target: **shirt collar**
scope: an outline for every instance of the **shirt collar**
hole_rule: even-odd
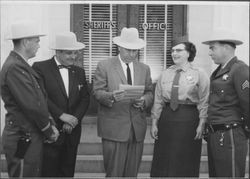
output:
[[[234,56],[228,60],[227,61],[221,68],[222,69],[226,67],[226,65],[236,56]]]

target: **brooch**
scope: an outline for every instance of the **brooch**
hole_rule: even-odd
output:
[[[224,74],[222,77],[222,78],[225,82],[228,78],[229,77],[228,74]]]
[[[190,76],[188,76],[185,78],[189,81],[193,80],[193,77],[189,75]]]

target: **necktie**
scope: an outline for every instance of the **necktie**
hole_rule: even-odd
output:
[[[59,70],[60,69],[64,68],[68,69],[72,68],[70,66],[60,65],[58,65]]]
[[[176,70],[176,72],[173,82],[172,86],[171,95],[170,106],[173,111],[175,111],[178,107],[178,97],[179,81],[181,69],[177,69],[179,70]]]
[[[130,68],[128,63],[126,63],[127,67],[127,83],[131,85],[132,85],[131,73]]]

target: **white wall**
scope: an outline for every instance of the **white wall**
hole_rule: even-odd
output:
[[[225,3],[223,2],[216,5],[188,5],[188,27],[189,39],[196,45],[197,49],[197,56],[194,63],[196,63],[205,69],[208,73],[210,75],[213,70],[217,67],[208,55],[208,46],[200,43],[206,40],[214,31],[219,30],[228,30],[234,33],[238,39],[243,40],[244,44],[236,47],[236,56],[247,64],[249,65],[249,3],[243,3],[233,4],[229,2]]]
[[[52,40],[53,34],[60,31],[66,31],[70,30],[70,5],[66,3],[61,3],[57,4],[53,3],[48,4],[41,2],[30,2],[26,3],[24,2],[20,3],[16,2],[1,2],[1,66],[3,64],[10,51],[12,50],[13,46],[11,41],[4,39],[9,33],[9,24],[14,21],[20,19],[31,19],[36,21],[40,23],[40,27],[42,31],[50,36],[40,37],[40,48],[38,52],[36,57],[30,60],[29,63],[31,64],[35,61],[44,60],[52,57],[54,52],[49,49],[49,44]],[[1,99],[1,132],[3,128],[5,112],[2,101]]]

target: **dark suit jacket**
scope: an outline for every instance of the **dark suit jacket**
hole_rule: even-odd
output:
[[[9,55],[4,64],[1,71],[0,81],[1,87],[1,95],[5,105],[7,111],[6,120],[6,125],[11,123],[13,127],[16,126],[21,130],[25,132],[39,132],[48,125],[49,121],[49,113],[45,94],[43,90],[36,81],[40,80],[38,75],[28,64],[20,55],[13,51]],[[52,134],[52,130],[50,127],[46,134],[48,137]]]
[[[243,118],[248,125],[250,129],[249,108],[249,67],[243,62],[234,57],[221,71],[221,65],[216,69],[211,76],[210,95],[209,99],[208,118],[208,122],[214,124],[222,124],[242,121]]]
[[[113,103],[111,103],[112,97],[112,92],[119,89],[119,84],[128,84],[125,76],[120,62],[117,56],[110,59],[99,62],[96,71],[93,83],[93,91],[95,96],[99,103],[98,116],[98,134],[101,138],[117,141],[126,141],[128,140],[131,127],[132,123],[135,132],[135,136],[137,141],[144,141],[147,126],[146,117],[146,111],[144,110],[142,111],[133,107],[132,106],[132,100],[125,100]],[[144,95],[146,107],[151,107],[153,101],[152,86],[152,81],[150,75],[150,68],[146,65],[137,61],[133,62],[134,68],[134,85],[145,85]]]
[[[18,177],[20,174],[20,161],[14,155],[17,150],[17,144],[20,137],[24,133],[30,133],[31,138],[31,142],[24,157],[24,169],[23,173],[24,177],[40,177],[43,146],[44,135],[50,137],[53,132],[51,126],[49,126],[50,121],[49,116],[49,112],[45,94],[43,90],[38,83],[39,77],[38,75],[18,53],[12,51],[7,58],[2,68],[0,76],[1,92],[1,96],[5,104],[5,107],[7,111],[5,121],[5,126],[2,135],[2,140],[4,152],[5,153],[8,166],[8,173],[10,177]],[[48,128],[48,129],[43,131],[42,130]]]
[[[71,145],[75,145],[79,143],[81,134],[81,121],[88,108],[89,102],[89,96],[88,87],[85,76],[85,72],[82,68],[75,66],[71,66],[71,69],[69,69],[69,97],[67,96],[63,81],[56,63],[54,58],[48,60],[39,62],[35,62],[33,65],[34,70],[41,76],[42,81],[41,83],[43,84],[48,96],[48,102],[49,110],[56,123],[59,130],[62,128],[63,122],[59,118],[63,113],[67,113],[72,115],[76,117],[79,121],[77,126],[73,130],[70,136]]]

